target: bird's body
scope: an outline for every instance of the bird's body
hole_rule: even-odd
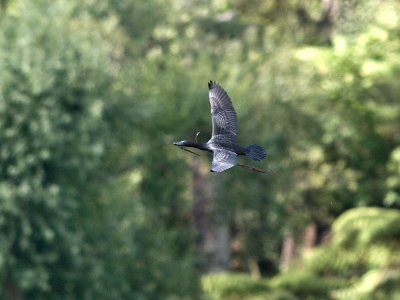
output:
[[[237,155],[245,155],[256,161],[260,161],[266,157],[266,152],[261,146],[255,145],[244,147],[237,144],[237,117],[231,101],[228,95],[220,85],[212,81],[208,82],[209,92],[209,98],[211,107],[212,123],[212,137],[207,143],[200,143],[184,140],[173,144],[182,147],[192,147],[209,152],[213,154],[213,158],[211,170],[213,172],[221,172],[232,167],[237,164]]]
[[[238,155],[245,155],[245,148],[240,146],[236,144],[233,144],[228,141],[224,140],[224,136],[222,136],[215,139],[211,138],[208,142],[204,143],[199,143],[185,140],[183,141],[174,143],[174,145],[186,147],[191,147],[210,152],[211,153],[215,150],[224,149],[224,150],[233,152],[237,154]]]

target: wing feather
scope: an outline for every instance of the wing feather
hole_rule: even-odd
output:
[[[210,140],[211,143],[222,144],[235,144],[236,142],[236,135],[230,134],[217,134],[219,135],[214,135]]]
[[[232,104],[231,100],[225,90],[218,84],[215,82],[211,81],[208,83],[209,89],[209,99],[211,108],[212,122],[213,128],[212,133],[213,135],[224,134],[230,134],[237,135],[237,116]]]
[[[236,165],[237,163],[237,157],[236,153],[233,152],[228,150],[222,149],[217,149],[213,151],[213,159],[211,169],[211,171],[216,172],[221,172],[226,170]]]

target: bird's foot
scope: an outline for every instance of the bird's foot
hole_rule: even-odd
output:
[[[237,166],[247,169],[254,172],[264,173],[268,172],[266,170],[262,170],[251,166],[239,164],[237,164]]]

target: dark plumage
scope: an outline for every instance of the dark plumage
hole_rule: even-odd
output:
[[[237,155],[245,155],[256,161],[260,161],[266,157],[266,152],[261,146],[253,145],[243,147],[237,144],[237,117],[231,101],[225,90],[218,84],[215,82],[211,81],[208,83],[209,91],[209,99],[211,107],[212,125],[212,137],[207,143],[199,143],[185,140],[173,143],[175,145],[182,147],[192,147],[207,151],[213,154],[213,159],[211,169],[212,172],[221,172],[237,165]]]

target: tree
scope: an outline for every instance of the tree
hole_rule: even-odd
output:
[[[53,3],[29,3],[14,1],[14,14],[6,15],[2,20],[3,29],[0,39],[2,72],[0,89],[1,99],[0,111],[1,169],[0,178],[2,261],[0,274],[3,292],[10,293],[10,289],[16,289],[20,299],[24,295],[30,298],[46,295],[85,295],[85,290],[78,291],[78,282],[83,279],[79,274],[87,251],[83,242],[85,233],[77,222],[81,203],[87,201],[85,194],[106,146],[104,136],[106,125],[102,113],[112,76],[110,61],[107,57],[110,46],[99,37],[91,34],[91,25],[73,17],[73,6],[58,1]],[[47,11],[47,18],[42,18],[43,8]],[[97,44],[96,51],[91,47]]]
[[[104,16],[90,6],[79,2],[45,1],[30,3],[15,0],[12,12],[2,19],[3,31],[0,38],[1,60],[3,66],[0,109],[1,147],[1,236],[2,242],[0,274],[3,295],[16,298],[89,299],[97,298],[110,299],[133,298],[137,299],[182,298],[198,294],[196,263],[189,244],[191,230],[184,224],[185,215],[175,216],[171,195],[178,193],[180,184],[169,180],[171,191],[165,198],[159,197],[163,184],[160,179],[155,190],[149,184],[148,168],[137,167],[143,156],[132,156],[130,151],[141,144],[140,151],[152,148],[151,139],[144,144],[133,138],[132,129],[139,128],[147,113],[143,96],[145,89],[136,89],[141,83],[145,88],[149,81],[133,84],[124,76],[132,75],[130,68],[123,68],[124,63],[137,69],[141,66],[132,62],[140,52],[129,51],[123,30],[109,20],[124,16],[112,14]],[[159,113],[154,106],[150,106],[151,113]],[[42,18],[43,11],[47,11],[47,18]]]

